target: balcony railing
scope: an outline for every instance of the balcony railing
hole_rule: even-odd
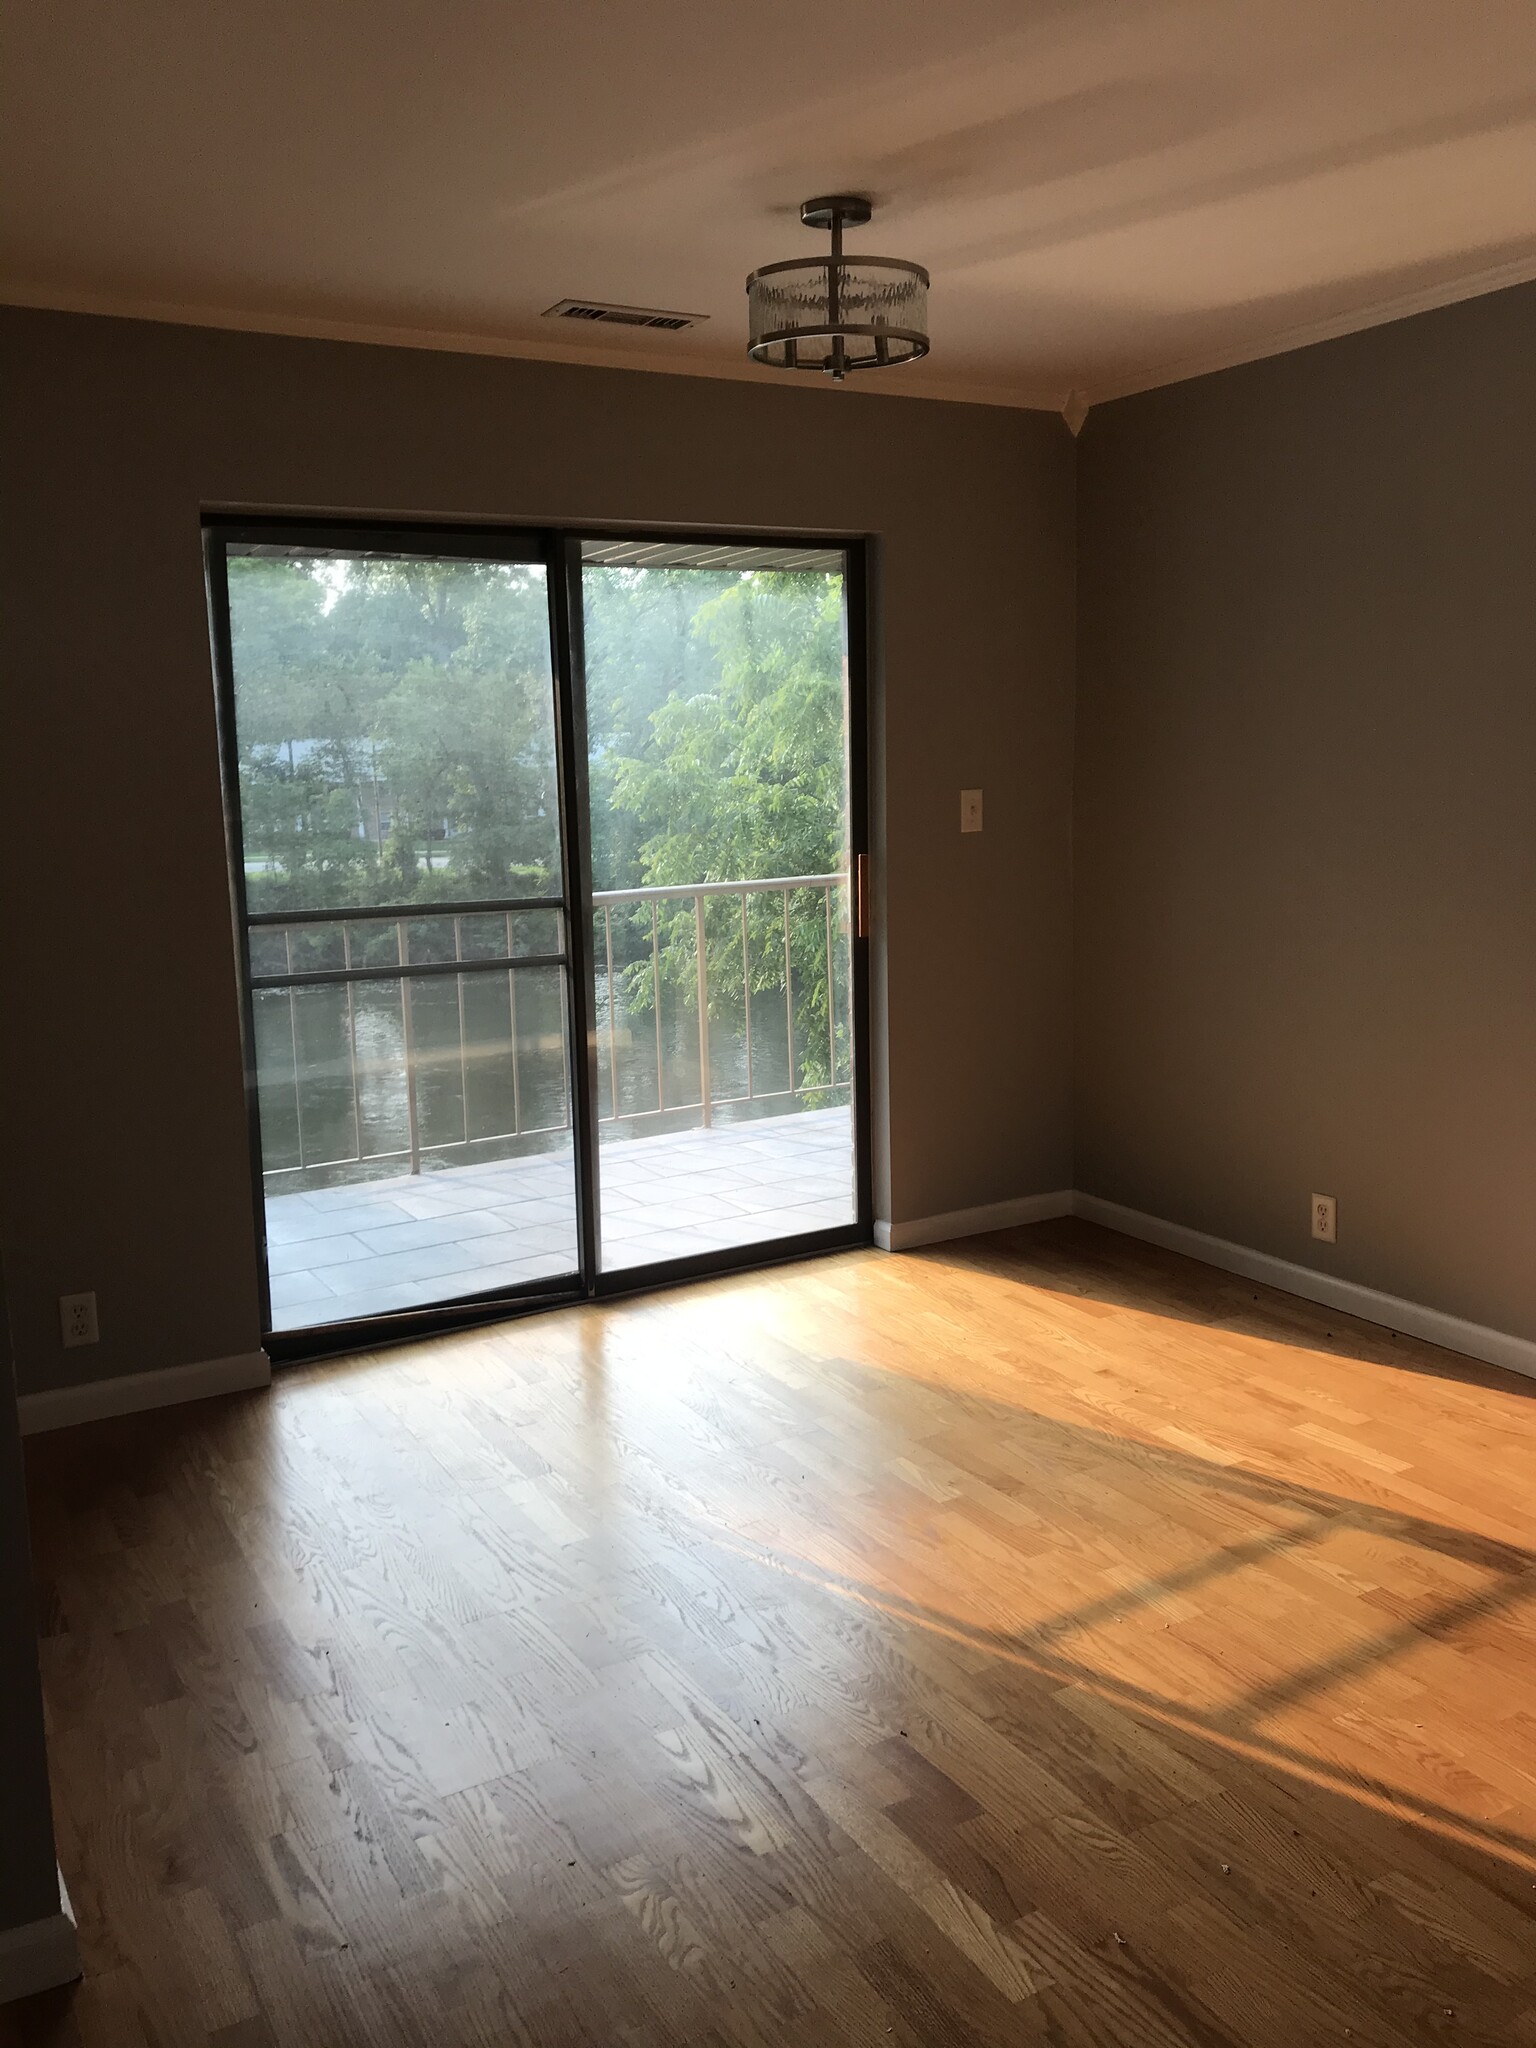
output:
[[[655,1022],[656,1109],[625,1113],[626,1122],[697,1108],[705,1128],[711,1125],[714,1108],[828,1092],[837,1086],[837,1017],[833,895],[847,884],[845,875],[837,873],[803,877],[660,886],[593,893],[594,914],[601,913],[606,974],[605,1030],[610,1108],[602,1122],[620,1120],[615,1015],[614,908],[627,905],[648,906],[650,927],[650,1006]],[[692,902],[698,1024],[699,1095],[695,1100],[668,1104],[665,1099],[665,1062],[662,1031],[662,958],[659,931],[660,905]],[[721,1097],[713,1092],[709,1027],[710,993],[705,904],[714,898],[739,896],[746,1084],[744,1090]],[[788,1087],[761,1091],[755,1085],[748,902],[751,897],[775,895],[782,898],[786,1064]],[[803,890],[820,893],[825,936],[828,1080],[805,1087],[796,1082],[791,899]]]
[[[466,950],[465,923],[472,924],[479,947],[500,906],[439,908],[425,903],[405,914],[338,911],[342,950],[340,971],[306,974],[295,957],[294,932],[316,914],[295,918],[293,930],[267,914],[287,967],[256,978],[258,1065],[270,1188],[392,1163],[414,1175],[428,1156],[485,1157],[571,1129],[566,1006],[543,999],[531,1030],[519,1019],[519,982],[532,971],[568,970],[564,955],[517,959],[514,910],[505,911],[505,955],[493,962]],[[786,1107],[848,1086],[844,873],[597,891],[593,896],[597,1054],[600,1070],[599,1122],[609,1126],[694,1116],[707,1128],[718,1109],[777,1103]],[[679,1044],[664,1031],[663,1010],[669,989],[698,1014],[685,1027],[697,1036],[698,1089],[676,1088]],[[796,993],[805,991],[812,930],[816,931],[814,977],[825,973],[825,1038],[797,1042]],[[494,1042],[467,1014],[466,989],[489,978],[506,985]],[[740,1018],[725,1079],[711,1051],[711,1002]],[[739,899],[731,925],[739,934],[739,971],[720,965],[731,949],[716,902]],[[481,1075],[495,1070],[502,1083],[495,1112],[475,1100]],[[437,929],[431,958],[413,958],[412,925]],[[654,1101],[635,1107],[642,1070],[653,1066]],[[369,929],[364,965],[355,965],[353,927]],[[782,972],[768,966],[764,938],[782,950]],[[630,1024],[649,1010],[646,1052]],[[423,1045],[421,1001],[431,1000],[429,1044]],[[380,961],[378,939],[392,928],[392,957]],[[425,1115],[423,1092],[430,1091],[435,1112]]]

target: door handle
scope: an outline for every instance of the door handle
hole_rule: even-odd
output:
[[[856,937],[866,939],[870,936],[871,918],[871,880],[869,855],[861,852],[855,859],[855,921]]]

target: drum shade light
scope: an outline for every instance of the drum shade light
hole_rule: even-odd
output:
[[[753,272],[746,282],[749,310],[749,357],[775,367],[823,372],[840,382],[851,371],[885,367],[918,359],[928,353],[927,306],[929,275],[920,265],[894,258],[843,255],[843,229],[866,224],[873,208],[866,197],[842,195],[806,200],[799,213],[807,227],[831,232],[829,258],[772,263]]]

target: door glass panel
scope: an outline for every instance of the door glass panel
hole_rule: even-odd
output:
[[[583,548],[583,599],[594,915],[593,970],[602,1266],[610,1271],[801,1236],[856,1220],[850,948],[847,649],[844,562],[839,551],[594,543]]]
[[[575,1275],[578,1257],[554,696],[546,573],[539,564],[346,554],[265,545],[226,552],[237,760],[272,1325],[280,1331],[333,1323]]]

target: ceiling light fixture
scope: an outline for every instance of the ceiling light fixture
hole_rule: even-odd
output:
[[[806,200],[799,213],[807,227],[831,231],[831,250],[828,260],[785,261],[764,266],[747,278],[750,358],[781,368],[823,371],[840,383],[848,372],[910,362],[928,354],[927,309],[929,274],[914,262],[878,257],[844,258],[844,227],[865,225],[872,216],[872,203],[867,197],[841,195]]]

